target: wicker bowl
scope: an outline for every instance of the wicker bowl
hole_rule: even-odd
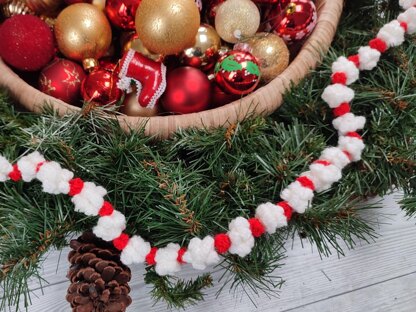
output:
[[[180,128],[201,127],[210,128],[225,126],[243,120],[246,116],[259,115],[267,115],[273,112],[281,105],[285,91],[305,77],[311,69],[315,68],[329,48],[337,28],[343,6],[343,0],[317,0],[318,22],[314,32],[303,46],[300,52],[284,72],[266,85],[245,97],[221,107],[197,113],[182,115],[175,115],[150,117],[133,117],[121,115],[108,117],[118,119],[122,127],[127,130],[137,128],[144,127],[147,135],[155,136],[161,138],[166,138]],[[16,74],[0,59],[0,86],[6,87],[17,101],[30,111],[41,112],[44,106],[52,106],[60,115],[80,111],[80,108],[70,105],[43,93],[29,85]]]

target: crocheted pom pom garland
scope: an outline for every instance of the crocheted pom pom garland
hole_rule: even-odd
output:
[[[400,4],[406,11],[380,29],[376,37],[367,46],[359,48],[358,54],[348,57],[339,57],[332,65],[331,84],[324,89],[322,99],[333,109],[334,119],[332,124],[339,134],[338,146],[323,149],[320,157],[309,166],[309,170],[300,174],[298,178],[283,190],[280,195],[282,201],[275,203],[263,203],[258,206],[253,218],[238,217],[231,221],[227,232],[201,238],[196,237],[190,240],[188,247],[182,247],[177,244],[171,243],[162,248],[153,247],[140,236],[129,236],[126,232],[126,217],[103,198],[108,194],[104,188],[91,182],[86,182],[74,177],[72,172],[61,167],[59,163],[46,160],[40,153],[35,152],[23,157],[14,165],[0,155],[0,181],[5,182],[9,180],[29,182],[36,179],[42,183],[43,191],[50,194],[65,194],[69,195],[76,211],[86,215],[98,217],[97,225],[93,228],[94,235],[107,241],[112,241],[115,247],[121,251],[121,260],[124,264],[145,263],[155,266],[155,271],[161,275],[173,274],[179,271],[184,263],[190,264],[196,269],[201,270],[220,262],[220,255],[228,252],[243,257],[247,256],[252,250],[255,244],[255,239],[265,234],[274,234],[279,228],[286,227],[293,213],[303,214],[310,206],[315,193],[326,190],[342,178],[342,169],[352,162],[360,161],[365,145],[358,131],[363,129],[366,121],[364,117],[358,116],[351,112],[351,103],[355,95],[354,91],[348,86],[358,80],[360,70],[371,70],[376,67],[382,54],[389,48],[397,46],[404,42],[406,34],[416,34],[416,0],[400,0]]]

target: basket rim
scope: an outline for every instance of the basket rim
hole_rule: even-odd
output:
[[[210,128],[226,127],[234,123],[244,120],[247,116],[258,115],[264,116],[270,114],[282,105],[283,94],[289,89],[298,83],[314,68],[321,62],[324,55],[329,49],[336,31],[343,7],[343,0],[317,0],[318,19],[316,27],[312,34],[305,43],[297,56],[282,73],[270,82],[247,96],[220,107],[215,108],[196,113],[177,115],[146,117],[138,117],[123,115],[109,115],[109,118],[114,118],[118,120],[122,128],[126,131],[143,128],[145,135],[153,136],[159,139],[166,139],[179,129],[192,128]],[[4,86],[18,102],[28,110],[40,113],[45,106],[51,106],[60,116],[70,113],[81,112],[81,108],[69,104],[41,92],[28,84],[9,68],[0,58],[0,86]]]

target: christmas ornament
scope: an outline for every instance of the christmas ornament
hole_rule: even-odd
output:
[[[229,93],[241,95],[245,95],[251,92],[256,88],[260,81],[260,70],[259,65],[255,57],[251,53],[244,51],[239,51],[233,50],[222,57],[217,63],[215,67],[215,79],[218,85],[225,91]]]
[[[76,61],[83,62],[84,69],[92,69],[98,65],[98,59],[104,55],[110,47],[112,38],[112,34],[110,25],[106,17],[103,12],[92,4],[79,3],[68,6],[60,13],[56,21],[55,28],[55,33],[59,49],[66,57]]]
[[[0,7],[2,15],[6,18],[9,18],[15,15],[25,15],[27,14],[34,15],[34,12],[23,2],[19,0],[15,0],[7,1],[7,0],[2,3],[0,3]]]
[[[103,69],[95,69],[94,71],[90,72],[82,82],[81,89],[81,93],[84,101],[89,102],[93,102],[98,105],[103,106],[116,104],[121,98],[123,93],[117,86],[117,75],[113,72]]]
[[[154,108],[158,100],[165,90],[166,88],[166,67],[163,63],[154,61],[133,50],[129,50],[123,57],[120,63],[121,70],[119,74],[119,78],[118,87],[128,93],[132,93],[132,84],[134,83],[137,88],[137,95],[139,104],[144,107],[152,109]]]
[[[85,76],[85,74],[81,66],[71,61],[57,58],[40,72],[38,85],[40,91],[52,96],[72,105],[76,105],[80,103],[81,95],[81,84]]]
[[[53,35],[48,25],[37,17],[30,15],[15,15],[4,22],[0,27],[0,56],[8,64],[20,70],[27,71],[37,71],[47,65],[54,55],[55,51]]]
[[[231,43],[237,43],[240,39],[252,36],[257,32],[260,24],[260,12],[256,5],[251,0],[228,0],[218,6],[215,19],[215,27],[220,37],[225,41]]]
[[[155,53],[166,55],[180,53],[185,49],[194,45],[197,32],[200,25],[200,16],[199,11],[193,0],[142,0],[140,6],[136,14],[136,29],[145,47]]]
[[[136,94],[134,94],[138,91],[134,88],[132,93],[127,95],[121,107],[120,108],[120,112],[126,115],[130,116],[149,117],[156,116],[158,115],[159,107],[157,104],[152,108],[147,108],[142,106],[138,103]]]
[[[198,112],[206,109],[209,105],[211,90],[211,85],[206,75],[198,69],[191,67],[180,67],[168,73],[167,80],[167,88],[161,100],[163,108],[168,112],[180,114],[184,114]]]
[[[241,96],[239,95],[228,93],[223,91],[214,81],[212,84],[212,94],[210,102],[210,108],[216,108],[225,105],[241,98]]]
[[[292,0],[252,0],[256,3],[265,4],[273,5],[271,4],[278,5],[279,5],[280,8],[284,8]]]
[[[290,56],[289,51],[283,39],[276,35],[271,33],[259,33],[244,42],[248,43],[251,49],[251,54],[255,56],[260,65],[261,79],[266,83],[272,80],[285,70],[289,63],[289,58]]]
[[[111,244],[100,239],[90,232],[84,232],[78,239],[70,241],[71,252],[67,255],[71,266],[67,276],[70,281],[66,297],[67,301],[71,304],[73,311],[82,311],[89,312],[95,311],[118,312],[124,312],[131,303],[130,290],[128,283],[131,279],[131,272],[129,268],[122,264],[120,260],[119,251]]]
[[[212,68],[215,64],[217,57],[217,53],[221,46],[221,39],[218,35],[214,28],[207,24],[202,24],[199,28],[198,32],[196,36],[196,42],[193,47],[187,49],[183,52],[182,56],[182,60],[184,64],[201,69],[201,70],[206,71]]]
[[[56,17],[60,8],[63,4],[63,0],[23,0],[24,3],[26,3],[27,7],[37,15],[42,15],[50,17]]]
[[[209,23],[214,25],[215,23],[216,12],[217,12],[219,5],[226,1],[224,0],[211,0],[206,4],[207,8],[206,11],[207,11],[206,15],[206,19],[210,22]]]
[[[141,0],[107,0],[105,6],[105,12],[111,23],[115,26],[124,30],[135,30],[135,18],[136,12]]]
[[[148,50],[143,44],[139,37],[136,33],[132,33],[131,35],[130,33],[124,43],[122,43],[124,53],[128,52],[131,49],[137,52],[138,52],[144,56],[157,62],[162,62],[164,58],[163,57],[163,56],[159,54],[155,54]]]
[[[317,11],[314,3],[309,0],[292,0],[286,7],[284,10],[275,9],[270,12],[268,19],[274,32],[284,39],[286,43],[290,44],[296,42],[300,41],[306,38],[311,34],[317,23]]]

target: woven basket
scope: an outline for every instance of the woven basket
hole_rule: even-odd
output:
[[[218,108],[192,114],[149,117],[112,116],[108,118],[117,118],[124,129],[128,130],[134,128],[145,127],[145,134],[162,138],[166,138],[180,128],[209,128],[225,126],[243,120],[246,116],[259,115],[267,115],[273,112],[281,105],[285,91],[305,77],[311,69],[315,68],[329,48],[337,28],[343,6],[343,0],[317,0],[318,18],[318,23],[312,35],[304,45],[296,58],[284,72],[268,84],[249,95],[241,99]],[[29,85],[4,64],[0,58],[0,86],[6,87],[14,98],[26,108],[31,111],[40,112],[44,106],[51,106],[61,115],[80,110],[80,108],[70,105],[43,93]]]

